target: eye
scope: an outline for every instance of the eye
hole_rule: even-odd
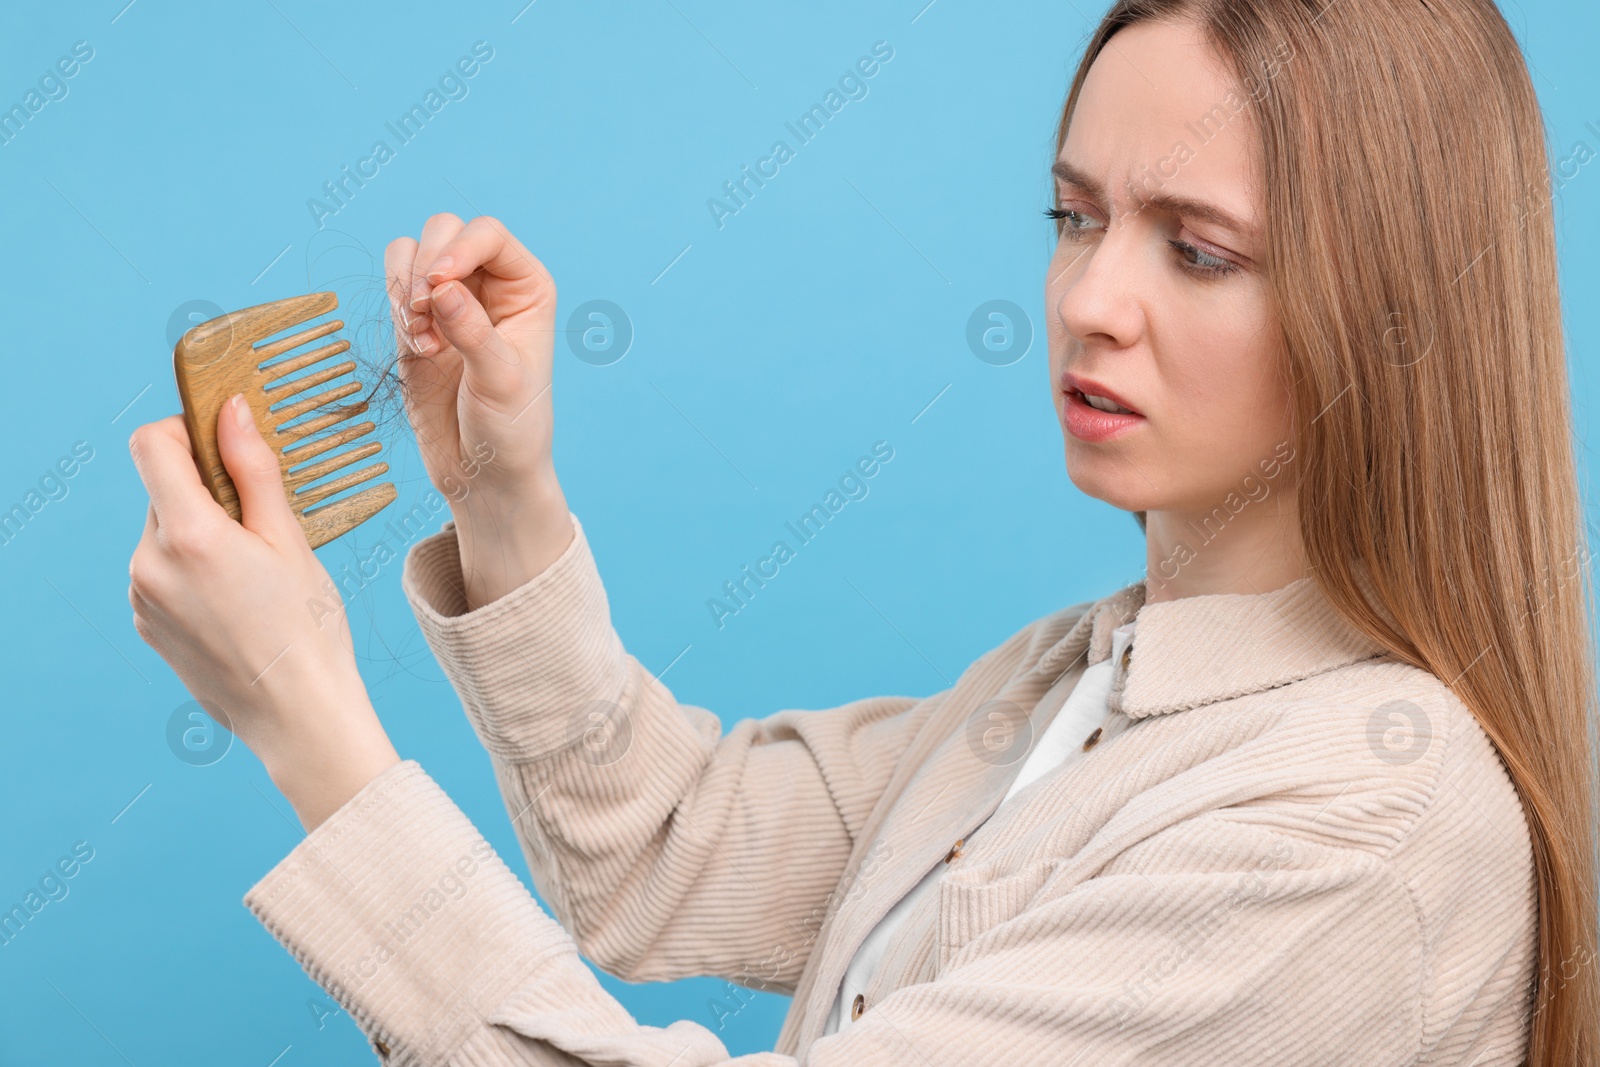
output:
[[[1187,272],[1201,278],[1217,278],[1234,272],[1240,269],[1238,265],[1229,260],[1205,251],[1185,241],[1170,238],[1168,244],[1179,252],[1181,257],[1179,266]]]
[[[1087,225],[1095,221],[1084,213],[1070,209],[1047,208],[1043,211],[1046,217],[1065,224],[1059,227],[1062,237],[1068,240],[1079,240],[1078,235],[1087,229]]]

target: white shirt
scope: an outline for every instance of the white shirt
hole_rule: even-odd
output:
[[[1132,638],[1137,618],[1113,631],[1111,656],[1085,669],[1063,706],[1033,747],[1000,803],[1001,808],[1016,793],[1036,779],[1084,755],[1083,740],[1105,720],[1114,667]],[[864,991],[878,968],[888,944],[903,919],[923,893],[931,891],[937,879],[948,865],[941,860],[884,916],[864,940],[844,973],[824,1034],[828,1036],[850,1026],[850,1007],[856,993]]]

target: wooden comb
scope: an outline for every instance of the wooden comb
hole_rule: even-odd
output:
[[[393,483],[381,483],[317,508],[312,505],[388,471],[384,461],[315,486],[312,482],[380,451],[381,442],[374,440],[305,466],[306,462],[360,438],[376,428],[370,420],[310,440],[306,439],[367,410],[367,401],[337,405],[322,414],[293,422],[363,388],[355,379],[318,394],[284,403],[357,368],[350,360],[289,377],[348,351],[349,341],[342,339],[281,359],[276,358],[342,329],[343,321],[333,319],[269,343],[262,341],[338,307],[335,293],[320,292],[265,303],[216,317],[189,329],[174,347],[174,370],[188,433],[199,471],[213,498],[237,521],[242,517],[237,491],[222,462],[217,443],[217,422],[222,407],[233,394],[242,393],[261,433],[279,457],[286,495],[313,549],[365,522],[397,497]]]

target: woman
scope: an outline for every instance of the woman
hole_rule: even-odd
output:
[[[1063,111],[1054,166],[1059,240],[1046,282],[1051,381],[1075,486],[1139,517],[1148,545],[1146,580],[1027,624],[932,697],[869,697],[826,711],[789,710],[731,727],[674,697],[619,645],[581,524],[568,510],[551,463],[554,286],[541,264],[494,220],[436,216],[387,255],[410,415],[436,486],[493,446],[442,530],[411,549],[402,582],[422,627],[490,755],[549,918],[417,763],[399,759],[363,691],[346,624],[305,608],[332,588],[285,504],[276,460],[249,424],[218,429],[245,515],[233,525],[199,485],[177,417],[141,427],[130,443],[153,505],[131,568],[136,624],[200,700],[257,752],[309,832],[245,901],[394,1063],[710,1065],[734,1061],[700,1023],[640,1027],[596,983],[577,950],[632,981],[710,974],[795,996],[776,1051],[738,1059],[753,1064],[1134,1063],[1597,1064],[1597,995],[1586,552],[1574,474],[1547,170],[1537,104],[1511,32],[1489,0],[1120,0],[1092,37]]]

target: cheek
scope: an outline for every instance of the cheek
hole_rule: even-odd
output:
[[[1281,353],[1264,340],[1266,331],[1219,328],[1202,343],[1192,345],[1167,381],[1168,418],[1164,420],[1166,443],[1201,468],[1195,472],[1210,481],[1232,481],[1255,469],[1288,438],[1290,425],[1290,395],[1282,378]]]
[[[1045,281],[1045,295],[1048,307],[1052,310],[1052,318],[1056,317],[1053,312],[1061,300],[1068,292],[1084,264],[1083,247],[1064,240],[1058,240],[1048,265]]]

